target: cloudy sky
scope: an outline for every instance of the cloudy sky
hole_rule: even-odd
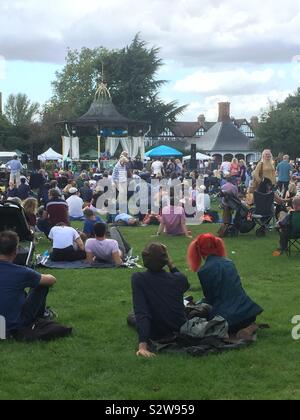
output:
[[[104,46],[110,48],[117,48],[128,45],[138,31],[149,44],[161,47],[161,55],[165,63],[159,76],[170,81],[161,94],[164,99],[190,105],[183,119],[194,121],[201,112],[213,121],[217,115],[217,102],[228,99],[232,104],[232,115],[238,118],[255,116],[272,101],[282,100],[300,86],[300,5],[298,0],[286,0],[281,2],[254,0],[247,2],[243,0],[48,0],[0,0],[0,89],[4,94],[4,99],[10,93],[24,92],[32,99],[42,103],[51,97],[51,83],[57,70],[63,66],[67,47],[74,48]]]

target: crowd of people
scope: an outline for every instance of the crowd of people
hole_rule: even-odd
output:
[[[190,185],[188,199],[197,207],[197,192],[206,195],[204,213],[211,215],[211,200],[217,193],[230,193],[244,200],[251,200],[252,193],[266,188],[265,194],[272,191],[282,211],[278,213],[278,229],[280,233],[280,252],[287,249],[287,229],[292,219],[291,215],[300,211],[299,183],[300,179],[299,167],[286,156],[276,164],[270,150],[265,150],[262,155],[262,161],[250,166],[236,159],[219,164],[216,159],[206,162],[197,170],[191,170],[179,160],[159,159],[144,164],[139,157],[132,161],[124,151],[113,171],[83,171],[79,173],[57,170],[50,174],[43,170],[32,173],[28,178],[19,174],[16,163],[10,167],[11,173],[8,189],[2,194],[0,201],[15,203],[23,209],[29,226],[33,231],[43,233],[52,244],[50,257],[53,262],[64,262],[83,261],[87,264],[98,262],[110,263],[117,267],[122,266],[130,248],[115,226],[158,225],[157,238],[162,235],[183,236],[193,240],[192,234],[188,229],[184,202],[176,202],[175,189],[171,186],[167,196],[163,195],[160,186],[156,192],[159,198],[159,210],[155,215],[149,209],[144,213],[132,216],[128,207],[125,213],[117,209],[116,214],[110,213],[108,202],[99,207],[99,201],[106,191],[98,187],[102,180],[114,187],[117,199],[125,186],[128,201],[132,195],[129,185],[134,180],[146,180],[150,197],[157,186],[150,181],[164,179],[168,182],[176,180],[183,186]],[[159,243],[154,243],[145,248],[142,256],[146,272],[134,274],[132,280],[134,314],[129,317],[129,324],[137,329],[139,336],[139,350],[137,354],[146,357],[153,357],[148,345],[150,340],[160,339],[180,329],[187,320],[183,297],[189,288],[188,278],[177,270],[165,246]],[[251,327],[262,309],[249,298],[242,287],[240,277],[233,263],[226,259],[225,244],[221,238],[208,234],[197,237],[188,248],[187,255],[191,270],[198,273],[204,294],[203,304],[206,319],[210,320],[221,315],[228,323],[231,334]],[[13,266],[18,246],[18,236],[12,232],[1,232],[0,239],[0,313],[7,317],[9,333],[13,333],[19,328],[30,323],[32,319],[43,313],[48,290],[57,280],[51,276],[42,276],[29,269]],[[223,223],[231,223],[232,214],[223,200]],[[26,299],[22,294],[28,286],[35,292]],[[73,221],[81,223],[81,228],[77,230],[72,225]],[[11,314],[12,300],[18,302]],[[10,284],[10,277],[14,277],[14,284]],[[169,268],[170,274],[164,271],[165,266]],[[199,188],[198,179],[202,181]]]

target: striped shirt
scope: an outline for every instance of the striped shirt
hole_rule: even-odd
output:
[[[113,173],[113,182],[117,184],[120,183],[126,183],[127,181],[127,171],[126,166],[122,166],[119,161],[119,163],[115,166]]]

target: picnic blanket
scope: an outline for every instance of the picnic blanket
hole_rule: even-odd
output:
[[[193,327],[199,322],[199,318],[187,322],[183,327],[180,332],[171,337],[157,341],[151,341],[151,351],[155,353],[168,352],[172,353],[177,352],[185,353],[195,357],[201,357],[214,354],[218,354],[229,351],[243,349],[248,347],[257,341],[257,330],[270,328],[268,325],[259,325],[253,324],[244,330],[242,330],[234,336],[226,337],[225,334],[224,325],[221,318],[218,317],[213,320],[213,323],[207,326],[204,319],[200,322],[199,331]]]
[[[87,264],[83,261],[69,262],[55,262],[51,261],[50,257],[49,256],[45,257],[42,257],[37,260],[37,266],[52,269],[106,269],[129,268],[141,268],[137,263],[138,258],[131,258],[127,259],[121,267],[116,267],[114,264],[105,262],[95,262],[91,264]]]

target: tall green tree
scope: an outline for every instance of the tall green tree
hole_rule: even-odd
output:
[[[31,102],[27,95],[20,93],[16,95],[9,95],[7,102],[5,106],[5,114],[10,123],[16,127],[24,127],[30,125],[33,121],[34,117],[38,114],[39,110],[39,103]]]
[[[0,150],[4,150],[5,149],[5,145],[7,138],[10,134],[12,131],[12,126],[9,122],[5,116],[0,114]]]
[[[123,49],[110,51],[102,47],[93,49],[84,48],[80,51],[74,50],[69,50],[66,60],[66,65],[62,71],[56,74],[56,79],[53,83],[54,95],[51,102],[61,115],[62,119],[79,116],[87,111],[93,100],[97,84],[103,76],[107,80],[114,103],[120,112],[129,118],[136,120],[151,121],[154,132],[159,132],[168,124],[174,122],[179,115],[185,110],[185,106],[179,108],[176,102],[166,103],[159,98],[160,89],[167,81],[158,79],[157,74],[163,63],[159,56],[160,49],[156,48],[149,48],[146,42],[142,41],[137,34],[131,44]],[[104,67],[104,75],[101,73]]]
[[[273,153],[278,155],[282,153],[287,154],[294,158],[300,157],[300,87],[294,95],[290,95],[284,102],[273,105],[261,116],[261,122],[256,133],[257,139],[256,146],[261,150],[268,148],[272,149]]]

